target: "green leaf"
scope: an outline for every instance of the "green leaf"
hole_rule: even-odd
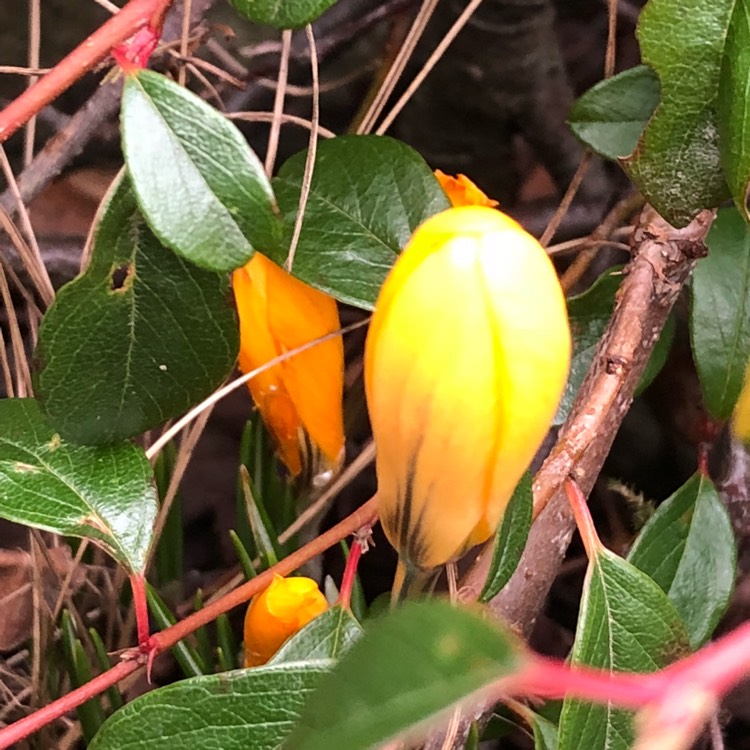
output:
[[[291,750],[329,750],[334,747],[361,750],[377,745],[450,706],[460,699],[517,670],[522,663],[521,653],[512,637],[479,615],[462,608],[450,606],[447,602],[435,600],[427,602],[410,602],[398,610],[373,622],[364,635],[342,658],[331,673],[323,678],[305,706],[299,722],[283,746]]]
[[[584,93],[573,105],[568,120],[571,130],[584,144],[600,155],[613,160],[632,154],[642,133],[659,102],[660,90],[659,78],[650,67],[641,65],[630,69],[610,78],[603,80]]]
[[[706,406],[716,419],[726,419],[731,415],[742,388],[746,366],[750,357],[750,230],[738,212],[733,208],[720,210],[709,232],[706,242],[709,249],[708,256],[698,261],[692,277],[690,327],[693,354]]]
[[[239,345],[237,319],[228,299],[227,276],[197,269],[162,246],[147,227],[138,210],[127,176],[112,191],[95,234],[93,254],[87,272],[61,289],[43,321],[35,357],[37,361],[36,389],[46,414],[63,437],[82,443],[103,443],[137,435],[180,414],[211,393],[231,371]]]
[[[568,299],[568,309],[573,345],[571,365],[567,383],[553,424],[561,425],[567,417],[582,383],[593,361],[594,354],[599,341],[605,330],[614,308],[615,294],[622,280],[621,268],[607,270],[586,292]]]
[[[532,714],[532,729],[534,737],[534,746],[535,750],[558,750],[558,726],[539,714]]]
[[[646,128],[633,155],[623,162],[626,171],[657,211],[676,226],[684,226],[702,209],[719,205],[729,194],[722,168],[719,147],[718,108],[720,72],[731,15],[737,0],[651,0],[641,12],[638,31],[642,60],[658,74],[661,85],[661,100]]]
[[[614,310],[616,294],[622,280],[622,267],[613,267],[603,273],[588,290],[568,300],[568,311],[573,342],[571,365],[567,383],[552,425],[560,425],[565,421],[571,409],[581,385],[592,363],[599,341],[604,333]],[[666,361],[674,336],[674,320],[669,318],[659,339],[655,344],[638,388],[638,393],[642,392],[658,373]]]
[[[45,421],[36,401],[29,399],[0,399],[0,517],[60,534],[88,538],[97,543],[133,573],[143,569],[157,511],[156,494],[150,465],[141,449],[129,443],[98,447],[79,446],[65,442]]]
[[[660,506],[644,527],[633,545],[628,558],[630,562],[652,578],[667,594],[686,625],[693,649],[697,648],[708,640],[724,612],[732,594],[736,570],[736,547],[733,529],[728,513],[713,483],[706,477],[696,474]]]
[[[526,471],[519,482],[510,500],[501,525],[495,536],[493,556],[486,580],[479,598],[480,602],[487,603],[503,589],[517,567],[525,547],[532,521],[533,501],[532,476],[530,472]]]
[[[293,263],[294,275],[340,300],[367,309],[373,308],[381,286],[390,268],[418,225],[428,217],[449,207],[448,199],[428,166],[418,153],[405,144],[385,136],[363,136],[349,135],[326,140],[318,145],[309,198],[306,206],[303,224]],[[290,238],[296,217],[307,152],[302,152],[289,159],[281,168],[273,184]],[[288,240],[271,255],[279,263],[285,262],[289,244]]]
[[[283,645],[268,664],[276,664],[297,661],[308,661],[322,659],[339,659],[362,636],[362,628],[352,615],[350,611],[339,606],[334,606],[315,618]]]
[[[660,336],[653,348],[652,353],[645,367],[639,383],[635,391],[635,397],[639,396],[653,381],[666,363],[670,350],[675,338],[676,328],[675,315],[673,311],[666,320]]]
[[[279,241],[281,229],[272,189],[260,162],[238,129],[222,115],[197,96],[164,76],[149,70],[141,70],[126,76],[122,102],[121,129],[126,163],[139,204],[151,228],[163,243],[194,264],[213,271],[229,271],[245,264],[256,250],[270,248]]]
[[[750,181],[750,126],[748,119],[750,112],[750,97],[748,93],[747,83],[750,78],[750,7],[747,0],[739,0],[734,2],[727,32],[719,86],[719,128],[722,163],[735,204],[746,219],[750,219],[747,204]]]
[[[633,566],[606,549],[602,549],[589,562],[580,609],[579,622],[571,658],[572,664],[585,665],[613,671],[652,672],[662,668],[689,651],[688,635],[673,605],[655,582]],[[577,750],[584,747],[588,750],[630,750],[634,740],[633,713],[610,704],[594,704],[572,699],[565,699],[559,725],[559,750]]]
[[[199,748],[220,748],[224,750],[276,750],[291,728],[305,700],[329,667],[329,662],[314,662],[305,664],[286,664],[247,670],[240,670],[188,679],[148,693],[137,698],[118,711],[107,721],[89,746],[87,750],[195,750]]]
[[[264,24],[284,29],[298,28],[312,22],[326,10],[335,4],[338,0],[230,0],[231,4],[246,18],[255,23]]]

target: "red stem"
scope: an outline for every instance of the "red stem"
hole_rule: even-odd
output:
[[[108,20],[31,87],[27,89],[0,112],[0,143],[4,142],[33,116],[55,99],[86,72],[107,57],[113,47],[124,42],[145,25],[160,29],[165,14],[173,0],[131,0],[126,6]]]
[[[14,723],[0,730],[0,746],[3,750],[14,746],[26,737],[76,708],[88,700],[95,697],[140,668],[140,663],[131,660],[121,662],[87,683]]]
[[[594,558],[602,546],[589,510],[586,499],[574,478],[569,477],[564,480],[564,489],[575,519],[577,527],[589,559]]]
[[[339,603],[343,608],[350,609],[351,603],[351,597],[356,576],[358,566],[363,550],[363,544],[357,533],[350,549],[342,579],[339,595]]]
[[[0,731],[0,750],[5,750],[118,682],[144,665],[146,660],[168,649],[200,627],[207,624],[229,610],[245,602],[269,585],[275,573],[284,576],[292,573],[303,564],[364,526],[375,522],[377,515],[377,497],[374,497],[338,524],[306,545],[225,596],[163,631],[150,637],[147,642],[148,656],[144,652],[143,645],[126,653],[123,661],[87,683]]]
[[[136,622],[138,645],[145,648],[149,643],[149,620],[145,581],[144,575],[139,573],[133,573],[130,576]]]

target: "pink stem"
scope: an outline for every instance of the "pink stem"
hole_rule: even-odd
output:
[[[139,573],[132,573],[130,577],[136,621],[138,643],[141,648],[146,650],[149,643],[149,619],[146,593],[145,580],[144,576]]]
[[[33,116],[55,99],[73,83],[105,58],[115,46],[124,42],[145,25],[160,30],[165,13],[173,0],[131,0],[126,6],[108,20],[31,87],[27,89],[0,112],[0,143],[4,142]]]
[[[588,508],[586,499],[576,481],[570,477],[564,479],[564,489],[573,514],[589,560],[595,556],[602,546]]]
[[[375,522],[377,510],[377,497],[373,497],[356,511],[326,532],[275,565],[223,597],[167,629],[148,638],[145,648],[141,645],[125,654],[125,660],[83,685],[24,718],[0,730],[0,750],[5,750],[118,682],[202,626],[211,622],[221,614],[245,602],[270,584],[275,573],[284,576],[291,573],[303,564],[364,526]]]
[[[362,543],[359,537],[355,535],[346,563],[339,594],[339,604],[346,609],[350,609],[352,593],[358,566],[362,553]]]

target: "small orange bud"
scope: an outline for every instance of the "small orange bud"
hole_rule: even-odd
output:
[[[291,357],[254,377],[247,385],[265,423],[275,439],[280,457],[293,477],[303,469],[308,480],[339,468],[343,455],[344,438],[342,404],[343,378],[343,344],[340,337],[335,337]],[[340,329],[336,300],[293,277],[261,254],[256,253],[247,265],[233,272],[233,285],[240,321],[240,340],[239,367],[243,373],[248,373],[282,354]]]
[[[400,555],[400,574],[426,572],[455,559],[471,547],[488,539],[497,529],[513,491],[546,434],[564,388],[569,368],[571,343],[566,304],[554,267],[540,244],[514,221],[493,208],[475,207],[449,208],[421,224],[383,284],[370,327],[365,350],[365,387],[375,443],[380,517],[386,535]]]
[[[464,173],[456,176],[448,175],[439,170],[435,170],[434,174],[450,201],[453,207],[470,206],[484,206],[492,208],[498,206],[498,201],[490,198],[471,180]]]
[[[328,608],[327,601],[312,579],[301,577],[283,578],[276,574],[269,587],[253,598],[247,610],[244,623],[244,664],[246,668],[264,664],[275,654],[285,641]]]
[[[733,412],[731,423],[732,430],[737,437],[742,441],[746,443],[750,443],[750,363],[746,369],[742,388]]]

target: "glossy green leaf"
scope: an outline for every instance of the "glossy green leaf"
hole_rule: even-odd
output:
[[[582,142],[598,154],[613,160],[632,154],[642,133],[659,102],[660,89],[659,78],[649,67],[640,65],[600,82],[582,95],[573,105],[568,120],[571,130]]]
[[[533,503],[532,477],[530,472],[526,471],[516,487],[507,507],[502,523],[495,536],[493,556],[485,583],[478,600],[483,603],[488,602],[501,591],[510,579],[519,563],[525,547],[532,521]]]
[[[534,739],[534,750],[558,750],[558,726],[544,717],[537,714],[532,714],[532,728]]]
[[[121,124],[123,148],[127,166],[139,204],[151,228],[163,243],[194,264],[213,271],[229,271],[245,264],[257,249],[266,249],[276,244],[280,237],[281,227],[272,190],[262,165],[238,129],[220,113],[194,94],[162,75],[145,69],[126,76],[122,104]]]
[[[690,330],[693,354],[706,406],[716,419],[726,419],[731,415],[742,387],[745,371],[750,355],[750,230],[736,209],[721,209],[709,232],[706,242],[709,249],[708,256],[699,260],[693,273],[691,292]]]
[[[373,622],[364,635],[342,658],[331,673],[323,678],[305,706],[298,724],[283,746],[288,750],[328,750],[335,748],[362,750],[376,746],[431,716],[448,708],[455,702],[519,668],[523,656],[512,637],[479,615],[439,600],[426,602],[410,602],[398,610]]]
[[[642,60],[657,73],[661,84],[661,99],[639,142],[637,149],[624,165],[629,175],[660,214],[677,226],[685,225],[702,209],[719,205],[729,194],[721,163],[719,144],[718,109],[720,75],[732,10],[737,0],[651,0],[641,12],[638,31]]]
[[[335,138],[319,143],[303,225],[293,264],[294,275],[340,300],[367,309],[372,309],[386,275],[417,226],[428,217],[449,207],[448,199],[428,166],[419,154],[404,143],[385,136],[361,136],[350,135]],[[289,159],[282,167],[273,183],[286,226],[286,237],[290,239],[296,217],[307,152],[302,152]],[[289,239],[271,255],[281,264],[286,260]]]
[[[335,4],[338,0],[230,0],[231,4],[243,15],[249,20],[255,23],[264,24],[284,29],[298,28],[312,22],[326,10]]]
[[[0,517],[30,526],[62,534],[92,539],[132,572],[142,571],[158,506],[151,468],[141,448],[127,443],[97,447],[81,446],[65,442],[44,419],[36,401],[29,399],[0,399]]]
[[[303,704],[329,666],[329,662],[311,662],[270,666],[249,670],[240,670],[188,679],[145,694],[127,704],[107,721],[87,750],[191,750],[214,748],[225,750],[276,750],[290,730]]]
[[[720,74],[719,97],[719,122],[720,144],[723,168],[735,203],[746,219],[750,219],[747,202],[750,185],[750,97],[748,93],[748,81],[750,77],[750,5],[747,0],[736,0],[727,29],[723,61]]]
[[[736,571],[736,548],[734,532],[725,506],[710,479],[696,474],[660,506],[641,531],[629,554],[629,561],[652,578],[667,594],[687,627],[692,647],[697,648],[709,639],[728,604],[733,590]]]
[[[362,636],[362,628],[349,611],[339,606],[334,606],[315,618],[283,645],[269,663],[274,664],[297,661],[308,661],[320,659],[339,659]]]
[[[662,668],[689,651],[688,635],[674,607],[660,587],[644,573],[606,549],[602,549],[589,563],[581,603],[578,627],[571,657],[571,663],[615,671],[652,672]],[[630,750],[634,740],[633,713],[610,704],[595,704],[573,699],[565,699],[559,725],[559,750]]]
[[[56,300],[43,319],[35,356],[37,364],[36,390],[45,411],[55,428],[66,438],[83,443],[103,443],[137,435],[183,412],[211,393],[232,370],[239,344],[237,319],[229,298],[227,277],[198,269],[162,246],[149,230],[139,212],[128,181],[125,177],[111,194],[96,232],[92,259],[86,272],[59,291]]]

